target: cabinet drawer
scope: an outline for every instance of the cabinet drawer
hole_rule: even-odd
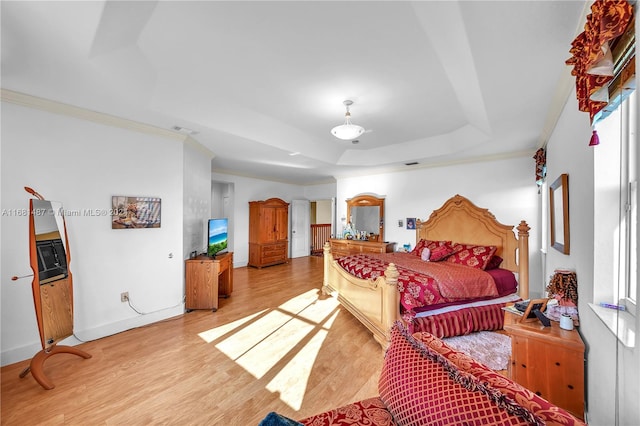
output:
[[[276,244],[274,245],[266,245],[262,246],[262,250],[261,253],[263,258],[268,257],[279,256],[283,256],[286,254],[286,250],[287,246],[284,244]]]
[[[360,245],[360,251],[364,253],[384,253],[384,246],[366,246],[362,245],[361,247]]]

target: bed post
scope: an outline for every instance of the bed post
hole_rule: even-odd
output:
[[[529,245],[528,240],[530,228],[526,222],[527,221],[522,220],[517,228],[518,232],[518,270],[519,292],[520,297],[524,299],[529,299]]]
[[[324,243],[323,250],[323,257],[324,273],[323,278],[322,293],[325,295],[331,295],[331,289],[329,285],[330,268],[330,264],[333,259],[331,252],[331,247],[328,241]]]
[[[400,303],[400,296],[397,285],[399,273],[394,263],[390,263],[384,272],[385,282],[383,285],[382,308],[382,323],[386,340],[386,342],[380,342],[384,349],[387,347],[390,340],[390,331],[395,321],[399,319]]]

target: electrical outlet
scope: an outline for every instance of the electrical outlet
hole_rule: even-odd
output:
[[[129,294],[128,292],[124,292],[122,293],[121,294],[121,302],[128,302],[129,300]]]

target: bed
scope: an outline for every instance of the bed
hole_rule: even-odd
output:
[[[416,253],[401,255],[397,253],[386,255],[358,255],[354,257],[369,258],[368,262],[384,262],[384,270],[378,275],[374,274],[360,278],[349,273],[339,262],[345,263],[344,258],[334,258],[328,243],[324,247],[324,264],[323,293],[336,297],[343,306],[371,331],[374,337],[384,348],[389,342],[389,331],[396,320],[402,320],[412,332],[428,332],[440,338],[470,333],[476,331],[501,329],[503,324],[503,312],[501,308],[510,301],[528,298],[529,289],[528,234],[530,228],[523,219],[517,227],[501,224],[488,209],[480,208],[461,195],[455,195],[444,203],[439,209],[433,211],[427,221],[416,221],[416,248],[423,242],[451,242],[452,247],[461,244],[496,247],[492,254],[502,259],[498,269],[510,272],[515,277],[517,289],[510,295],[476,297],[470,302],[465,299],[452,300],[449,296],[437,300],[427,306],[417,307],[415,303],[406,303],[406,281],[407,269],[411,269],[411,261],[406,261],[407,255],[416,258]],[[455,291],[456,280],[445,285]],[[370,270],[371,265],[367,265],[363,270]],[[353,263],[356,259],[346,259]]]

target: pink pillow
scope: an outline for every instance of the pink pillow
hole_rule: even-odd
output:
[[[448,257],[446,260],[450,262],[484,270],[486,268],[489,261],[494,255],[497,249],[497,246],[481,246],[469,244],[454,244],[454,249],[459,249],[456,253]]]
[[[398,425],[461,424],[522,425],[537,424],[539,420],[529,411],[487,384],[482,382],[471,374],[461,370],[443,356],[411,336],[398,321],[391,330],[391,342],[386,354],[379,381],[379,391],[380,397]]]
[[[421,259],[424,261],[429,261],[431,252],[429,248],[428,247],[424,247],[421,254]]]

